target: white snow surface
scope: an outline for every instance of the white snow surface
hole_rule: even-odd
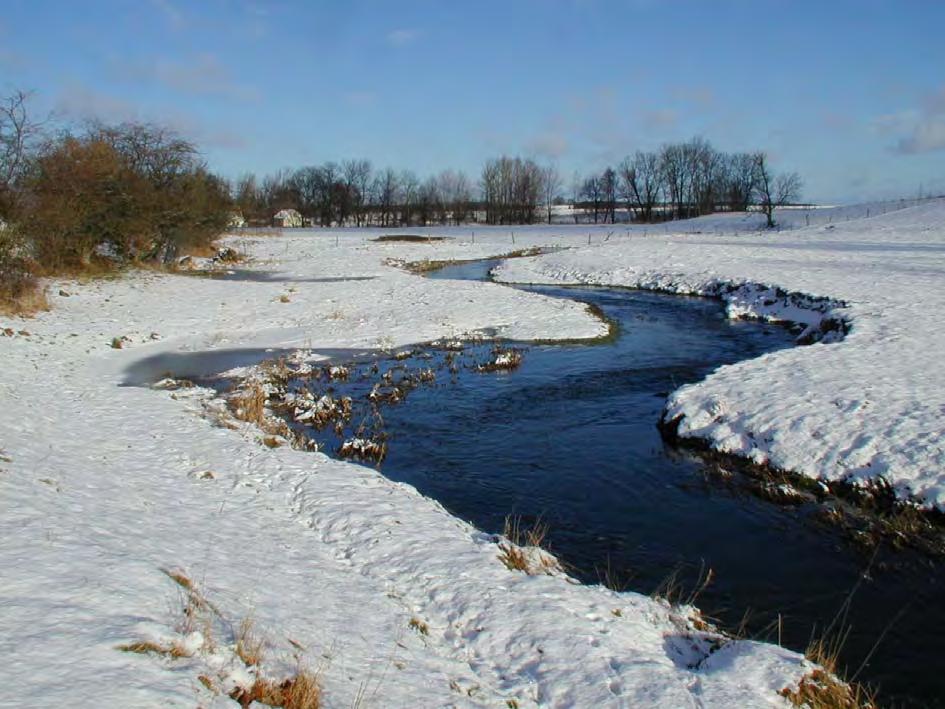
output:
[[[587,228],[523,229],[439,229],[454,239],[437,244],[371,243],[377,231],[297,231],[278,237],[231,240],[254,256],[242,281],[136,272],[117,279],[49,284],[53,310],[28,320],[0,318],[16,334],[0,338],[0,570],[1,706],[237,706],[199,683],[199,674],[227,671],[226,685],[246,684],[254,671],[232,664],[232,634],[212,638],[190,632],[175,639],[194,656],[175,660],[119,651],[119,644],[174,639],[182,604],[180,591],[161,569],[183,572],[234,627],[251,617],[268,644],[262,668],[278,679],[293,670],[296,654],[318,671],[328,707],[388,707],[489,706],[552,707],[645,706],[668,707],[787,706],[778,693],[812,668],[799,654],[760,642],[721,640],[691,623],[693,613],[638,594],[576,584],[565,576],[526,575],[503,566],[495,542],[406,485],[393,483],[371,468],[285,447],[269,449],[253,427],[221,428],[204,416],[207,390],[148,387],[165,376],[207,375],[287,351],[306,350],[315,359],[484,331],[516,338],[595,337],[605,329],[582,305],[490,284],[428,280],[383,264],[387,258],[474,258],[532,245],[576,245],[587,241]],[[726,274],[757,277],[763,273],[793,288],[851,299],[855,330],[842,344],[800,349],[720,372],[676,398],[681,407],[711,400],[748,426],[766,389],[778,407],[771,434],[790,451],[811,410],[828,441],[837,441],[845,410],[865,427],[845,443],[868,451],[884,449],[886,437],[912,441],[916,464],[924,456],[919,429],[935,432],[942,415],[936,367],[926,366],[935,357],[941,260],[934,245],[939,209],[869,224],[824,251],[827,235],[726,239],[638,238],[520,264],[506,276],[641,283],[641,268],[685,289]],[[913,402],[925,416],[878,410],[900,401],[887,379],[909,376],[915,384]],[[897,375],[888,358],[895,337],[902,343],[895,361],[911,368]],[[829,401],[832,419],[806,397]],[[885,428],[894,413],[905,434]],[[877,360],[857,353],[872,347]]]
[[[783,220],[802,228],[781,232],[720,235],[726,217],[707,218],[704,234],[625,233],[604,243],[530,259],[503,262],[494,277],[510,282],[617,285],[688,294],[720,295],[728,301],[728,314],[792,321],[816,328],[823,320],[845,319],[853,328],[841,341],[833,331],[818,344],[785,350],[716,370],[703,381],[677,390],[666,405],[669,420],[681,415],[680,435],[706,440],[714,449],[822,480],[847,480],[860,484],[882,478],[902,497],[914,496],[925,506],[945,507],[945,342],[945,200],[935,200],[885,213],[874,207],[868,219],[863,208],[818,211],[817,226],[805,227],[804,211],[784,213]],[[725,286],[739,286],[730,293],[722,292]]]

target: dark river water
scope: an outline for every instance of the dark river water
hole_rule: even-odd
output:
[[[620,326],[617,338],[597,345],[523,345],[524,359],[516,371],[482,373],[469,366],[469,358],[488,357],[487,346],[475,347],[455,361],[457,372],[412,390],[403,402],[382,408],[388,451],[380,469],[388,478],[407,482],[483,530],[499,533],[507,515],[520,515],[526,524],[540,517],[550,527],[546,543],[582,582],[597,583],[605,576],[627,590],[653,592],[675,574],[684,596],[694,589],[702,572],[712,569],[712,580],[695,603],[724,628],[734,630],[747,618],[745,634],[803,651],[813,635],[821,635],[850,599],[844,619],[848,635],[840,660],[857,679],[878,686],[884,706],[945,706],[945,675],[939,636],[945,629],[945,583],[940,565],[904,553],[866,557],[833,528],[817,520],[817,503],[783,507],[749,494],[736,481],[723,485],[697,457],[664,444],[656,425],[667,394],[684,383],[698,381],[718,367],[794,345],[792,333],[778,325],[727,321],[719,301],[620,289],[527,287],[530,291],[593,303]],[[431,277],[483,279],[493,263],[483,262],[445,268]],[[443,365],[443,351],[380,364],[379,370]],[[371,380],[364,370],[348,383],[333,383],[337,394],[363,395]],[[315,434],[329,454],[338,446],[331,433]]]

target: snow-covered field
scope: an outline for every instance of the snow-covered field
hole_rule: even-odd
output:
[[[784,351],[727,368],[673,395],[672,409],[686,415],[683,432],[709,438],[718,446],[814,475],[882,475],[935,503],[945,502],[941,429],[945,415],[942,358],[944,204],[935,203],[874,218],[771,235],[752,234],[759,217],[713,217],[686,223],[685,229],[743,236],[667,235],[623,227],[460,228],[430,231],[455,238],[434,244],[371,243],[378,231],[301,232],[254,240],[234,239],[254,257],[241,281],[140,273],[114,280],[51,284],[54,309],[31,320],[0,319],[14,334],[0,338],[0,569],[0,645],[5,706],[236,706],[222,692],[258,670],[237,660],[231,649],[240,622],[249,617],[268,644],[260,672],[279,680],[302,662],[319,672],[326,706],[787,706],[777,690],[794,685],[811,666],[795,653],[758,642],[720,640],[685,610],[639,595],[577,585],[562,576],[526,575],[503,566],[495,542],[445,512],[439,505],[367,468],[284,447],[269,449],[251,426],[220,427],[204,416],[205,390],[155,390],[146,385],[165,374],[203,375],[289,350],[310,350],[314,359],[482,331],[513,338],[594,337],[605,329],[582,306],[490,284],[427,280],[384,264],[390,258],[410,260],[483,257],[535,245],[578,246],[575,250],[506,263],[499,275],[509,280],[612,283],[700,293],[720,281],[762,283],[845,302],[852,330],[842,342]],[[164,570],[187,575],[214,610],[212,622],[181,624],[185,596]],[[142,641],[181,645],[189,656],[176,659],[119,651],[116,646]],[[755,300],[731,306],[757,313]]]

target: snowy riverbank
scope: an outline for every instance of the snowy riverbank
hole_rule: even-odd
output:
[[[818,479],[867,483],[883,478],[902,497],[913,496],[926,505],[945,507],[945,373],[939,365],[945,351],[945,202],[940,200],[877,216],[834,222],[776,234],[712,235],[629,235],[601,245],[502,264],[495,277],[508,282],[573,283],[626,286],[723,297],[731,317],[762,317],[800,322],[820,345],[783,351],[721,369],[702,382],[682,388],[669,398],[666,419],[680,418],[679,435],[704,440],[717,450]]]
[[[939,356],[941,206],[935,205],[830,230],[755,236],[658,236],[579,227],[433,230],[454,238],[437,244],[372,243],[377,232],[300,232],[238,243],[255,258],[229,280],[148,274],[50,288],[55,309],[32,320],[0,319],[15,334],[1,338],[0,565],[0,647],[4,647],[7,695],[19,705],[233,706],[223,692],[258,671],[277,679],[292,673],[299,658],[319,673],[327,706],[449,706],[787,706],[777,691],[794,685],[811,667],[799,655],[769,644],[720,639],[690,612],[644,596],[573,584],[561,576],[528,576],[503,566],[496,543],[406,486],[390,482],[373,470],[285,447],[268,449],[252,426],[220,427],[204,414],[204,392],[155,390],[146,385],[168,372],[180,376],[205,374],[299,348],[323,358],[480,331],[518,339],[595,337],[606,329],[580,305],[489,284],[430,281],[383,264],[387,260],[476,258],[535,245],[584,246],[577,250],[507,263],[504,278],[652,284],[689,289],[738,278],[846,301],[853,330],[841,343],[781,352],[718,371],[705,383],[681,390],[673,400],[696,426],[712,410],[706,430],[734,449],[751,432],[770,431],[767,456],[811,455],[816,465],[881,458],[892,468],[911,451],[916,467],[941,459]],[[162,569],[191,578],[215,613],[213,624],[182,628],[181,604],[188,599]],[[267,645],[261,671],[244,665],[231,651],[241,620],[251,618]],[[119,651],[116,646],[144,641],[180,644],[188,656],[175,659]],[[889,364],[911,366],[914,393]],[[719,219],[713,228],[743,229],[743,222]]]

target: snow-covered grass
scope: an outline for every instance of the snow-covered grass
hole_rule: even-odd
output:
[[[836,460],[852,470],[872,459],[871,472],[925,470],[939,444],[942,416],[940,359],[941,205],[935,205],[830,230],[736,237],[655,236],[641,227],[620,233],[609,227],[420,230],[451,239],[427,243],[373,242],[383,231],[293,231],[244,243],[252,260],[235,271],[231,280],[142,272],[111,280],[52,284],[54,309],[31,320],[1,320],[0,429],[0,634],[6,694],[22,706],[234,706],[230,691],[254,678],[256,664],[211,676],[207,671],[236,662],[239,626],[246,617],[266,643],[260,670],[275,682],[300,665],[314,670],[324,706],[789,706],[781,690],[794,690],[815,667],[798,654],[772,645],[722,637],[689,610],[655,598],[574,584],[562,575],[525,574],[507,569],[497,540],[450,516],[440,505],[368,468],[287,446],[267,447],[253,422],[233,421],[221,396],[181,381],[281,357],[319,361],[473,333],[520,339],[595,338],[608,328],[580,305],[490,284],[428,280],[384,263],[476,258],[534,246],[582,246],[572,252],[510,262],[504,277],[620,283],[698,291],[722,280],[759,282],[839,303],[854,329],[841,343],[801,348],[722,370],[672,398],[696,435],[703,429],[736,451],[752,431],[770,458],[816,473]],[[162,569],[177,569],[215,609],[215,650],[181,626],[181,590]],[[120,651],[120,646],[182,642],[180,657]],[[736,230],[756,227],[729,217],[703,221]],[[246,401],[245,419],[259,419],[261,401]]]

